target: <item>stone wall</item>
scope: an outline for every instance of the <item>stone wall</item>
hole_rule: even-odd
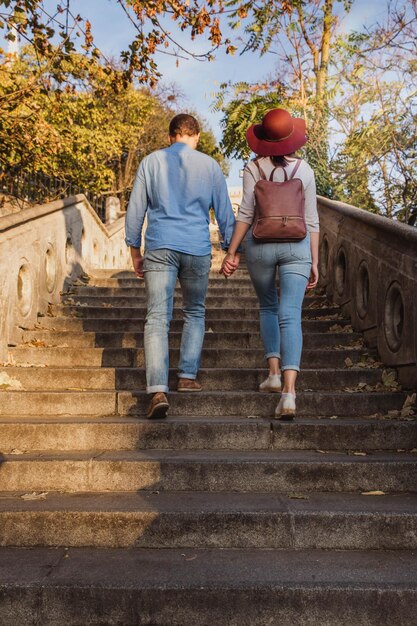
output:
[[[398,368],[400,381],[408,388],[417,388],[417,229],[345,204],[318,197],[321,223],[320,254],[320,285],[325,288],[329,298],[342,306],[346,314],[351,317],[353,329],[364,332],[368,345],[377,348],[381,360],[387,365]]]
[[[43,205],[37,206],[0,218],[0,361],[4,361],[7,354],[7,346],[19,340],[19,329],[36,323],[38,312],[46,313],[49,303],[60,303],[63,292],[79,277],[95,268],[105,268],[125,270],[131,268],[129,249],[124,242],[124,219],[120,218],[108,227],[104,226],[83,195],[79,195]]]

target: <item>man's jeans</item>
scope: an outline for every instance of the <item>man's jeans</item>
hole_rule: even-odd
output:
[[[205,304],[211,260],[211,255],[195,256],[168,249],[160,249],[145,252],[144,273],[147,298],[147,312],[144,335],[147,389],[147,393],[165,392],[169,391],[168,384],[169,356],[168,331],[172,317],[175,285],[178,277],[182,288],[184,323],[181,342],[178,378],[196,379],[199,367],[205,330]]]
[[[266,358],[276,357],[281,358],[281,368],[284,372],[286,369],[299,371],[302,348],[302,329],[301,324],[302,304],[311,268],[310,238],[308,234],[304,240],[293,243],[261,243],[255,242],[249,233],[246,243],[246,254],[247,266],[259,300],[260,316],[260,329]],[[280,295],[278,300],[276,281],[276,272],[277,266],[279,273]]]

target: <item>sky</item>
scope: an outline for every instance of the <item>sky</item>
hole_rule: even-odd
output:
[[[262,57],[253,53],[231,56],[221,51],[217,55],[214,63],[202,62],[192,59],[179,61],[179,67],[176,67],[176,58],[158,53],[156,59],[165,83],[175,83],[185,96],[181,103],[184,110],[191,109],[196,111],[207,120],[217,139],[220,140],[222,133],[220,124],[221,114],[210,111],[214,96],[221,82],[255,81],[265,77],[273,72],[276,62],[274,55],[268,54]],[[90,20],[96,45],[108,57],[118,57],[121,50],[126,49],[135,36],[135,30],[115,0],[70,0],[71,10]],[[350,13],[342,25],[345,31],[360,29],[365,25],[370,25],[382,17],[386,10],[386,0],[355,0]],[[188,33],[181,33],[177,40],[195,52],[208,50],[207,44],[201,37],[191,44]],[[231,169],[228,181],[229,186],[240,185],[239,173],[243,162],[231,161]],[[46,4],[56,7],[57,0],[46,0]]]

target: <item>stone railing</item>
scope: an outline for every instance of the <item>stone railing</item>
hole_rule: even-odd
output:
[[[60,303],[63,292],[67,290],[76,279],[95,268],[108,268],[114,270],[125,270],[131,267],[129,250],[124,242],[124,219],[120,218],[108,226],[104,226],[83,194],[31,208],[0,218],[0,361],[5,361],[8,345],[20,340],[19,328],[31,326],[36,321],[38,313],[46,313],[49,303]]]
[[[321,224],[320,251],[320,285],[325,288],[328,297],[342,306],[345,313],[351,318],[353,329],[363,332],[368,346],[377,348],[382,363],[398,368],[400,382],[412,390],[417,387],[417,229],[345,204],[318,197]]]

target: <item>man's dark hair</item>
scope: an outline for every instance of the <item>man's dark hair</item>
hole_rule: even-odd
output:
[[[200,131],[200,126],[196,118],[191,115],[187,114],[177,114],[171,121],[169,127],[169,133],[171,137],[175,137],[177,135],[186,135],[193,136],[197,135]]]

